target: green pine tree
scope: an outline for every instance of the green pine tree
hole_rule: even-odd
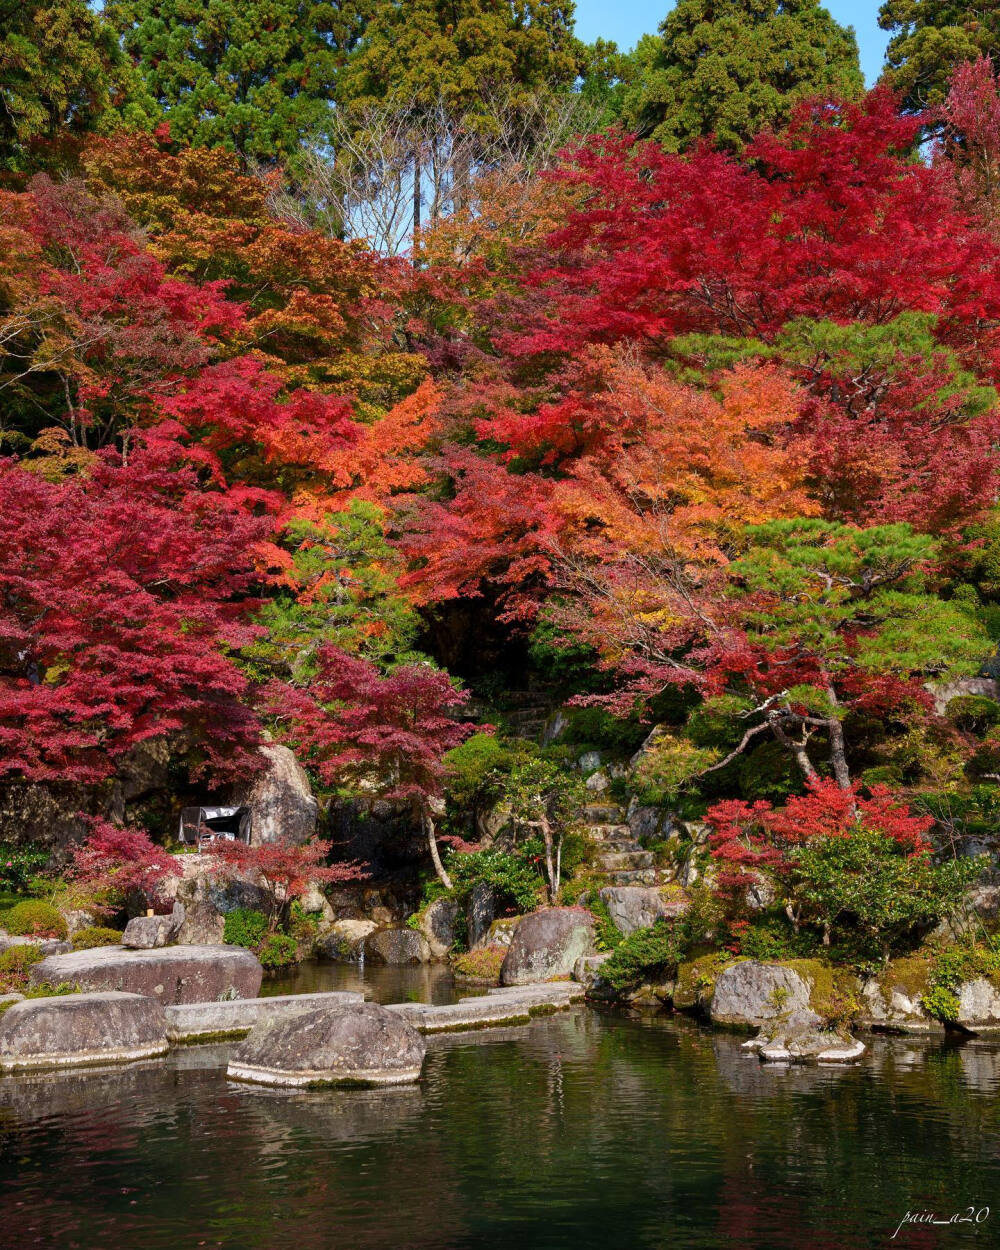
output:
[[[129,98],[129,77],[112,28],[82,0],[0,0],[0,169],[23,171],[31,167],[31,143],[67,134],[79,134],[122,118],[136,124],[143,118]]]
[[[906,106],[914,112],[941,103],[946,96],[948,79],[957,64],[984,55],[997,56],[1000,51],[1000,8],[995,4],[954,0],[885,0],[879,11],[879,26],[892,34],[887,50],[882,80],[904,96]]]
[[[264,163],[279,160],[295,152],[303,133],[321,132],[343,63],[363,32],[369,0],[344,0],[340,4],[274,0],[111,0],[106,12],[122,34],[123,45],[141,72],[154,109],[171,125],[172,135],[202,146],[222,146]]]
[[[840,26],[816,0],[680,0],[660,26],[660,36],[646,36],[632,53],[624,111],[625,123],[643,135],[653,137],[671,152],[685,149],[703,137],[714,134],[721,145],[737,150],[760,130],[785,124],[795,102],[813,95],[856,97],[864,87],[853,29]]]

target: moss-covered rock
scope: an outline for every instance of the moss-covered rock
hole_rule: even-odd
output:
[[[686,1011],[707,1012],[710,1006],[717,978],[726,967],[733,962],[733,957],[724,951],[713,951],[679,963],[674,989],[673,1004],[676,1009]]]

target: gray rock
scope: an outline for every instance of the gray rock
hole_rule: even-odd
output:
[[[420,931],[427,941],[432,958],[437,960],[446,959],[451,948],[456,941],[455,927],[459,911],[459,903],[445,897],[433,901],[424,909],[420,921]]]
[[[585,783],[586,789],[593,794],[600,794],[605,792],[610,786],[610,779],[604,770],[598,770],[587,777]]]
[[[374,921],[361,919],[342,919],[334,922],[327,933],[323,934],[318,941],[316,947],[317,954],[322,958],[340,962],[354,962],[358,960],[362,946],[366,938],[379,928]]]
[[[861,987],[860,997],[863,1009],[863,1017],[860,1023],[865,1027],[895,1032],[918,1034],[944,1033],[944,1025],[925,1011],[922,1004],[920,991],[908,990],[893,982],[891,964],[881,978],[869,978]]]
[[[992,1030],[1000,1027],[1000,994],[991,982],[982,977],[961,984],[957,990],[958,1006],[956,1022],[963,1027],[975,1031],[982,1029]]]
[[[607,951],[596,955],[582,956],[576,961],[573,971],[573,979],[584,987],[588,997],[604,998],[611,999],[614,995],[610,988],[606,986],[601,977],[600,972],[601,967],[611,956],[613,952]]]
[[[97,917],[92,913],[83,909],[69,908],[61,912],[67,924],[68,932],[70,939],[80,930],[98,925]]]
[[[128,950],[118,945],[47,957],[32,967],[30,975],[32,984],[70,982],[85,991],[118,991],[149,996],[164,1005],[257,997],[262,979],[262,968],[255,956],[248,951],[232,946],[176,946],[155,950]]]
[[[496,902],[493,889],[482,882],[477,882],[472,891],[468,908],[467,921],[467,935],[469,948],[474,948],[484,943],[491,925],[496,916]]]
[[[58,939],[46,938],[24,935],[10,935],[0,929],[0,952],[15,946],[32,946],[38,948],[44,956],[64,953],[73,950],[71,942]]]
[[[804,1063],[845,1063],[856,1062],[865,1054],[866,1046],[853,1037],[824,1028],[822,1020],[816,1013],[806,1009],[762,1028],[758,1036],[744,1044],[744,1050],[755,1051],[763,1062]]]
[[[948,704],[953,698],[970,695],[986,697],[1000,702],[1000,684],[994,678],[972,676],[943,681],[934,681],[926,683],[924,688],[930,692],[934,701],[934,712],[941,717],[946,713]]]
[[[167,1050],[166,1021],[162,1006],[150,998],[128,993],[103,992],[24,1000],[8,1008],[0,1018],[0,1070],[8,1072],[98,1064],[129,1062],[163,1054]]]
[[[678,828],[672,814],[664,808],[640,804],[637,798],[633,795],[629,803],[626,814],[626,820],[633,837],[640,839],[668,838],[678,833]]]
[[[185,920],[185,909],[183,904],[175,903],[171,915],[140,916],[130,919],[122,936],[122,945],[130,949],[151,949],[165,947],[174,941]]]
[[[363,1001],[362,993],[347,991],[326,992],[213,1002],[174,1005],[165,1008],[168,1039],[173,1042],[205,1042],[244,1036],[262,1020],[289,1016],[322,1007]]]
[[[549,908],[525,916],[518,925],[501,969],[500,978],[502,986],[513,986],[571,976],[578,958],[595,953],[592,916],[581,909]]]
[[[256,844],[284,841],[299,844],[314,836],[317,827],[319,808],[306,774],[293,753],[286,747],[275,744],[265,744],[259,748],[263,765],[250,785],[237,791],[233,801],[251,807],[251,841]]]
[[[601,767],[602,759],[600,751],[592,750],[582,754],[579,758],[578,762],[578,766],[582,772],[588,774],[593,772]]]
[[[418,1080],[426,1050],[422,1037],[399,1015],[374,1004],[354,1003],[331,1007],[323,1007],[282,1019],[272,1019],[255,1026],[246,1040],[234,1051],[226,1074],[232,1079],[286,1087],[310,1087],[332,1085],[394,1085]]]
[[[212,903],[206,900],[185,903],[185,918],[174,939],[178,945],[203,946],[213,946],[222,943],[225,923],[225,917]]]
[[[483,945],[496,947],[509,948],[518,925],[522,917],[517,916],[499,918],[493,921],[490,926]]]
[[[772,1020],[809,1010],[811,984],[791,968],[749,960],[728,966],[716,980],[710,1012],[713,1023],[737,1027],[759,1027]]]
[[[431,962],[431,952],[427,940],[422,933],[408,927],[382,929],[370,934],[364,941],[363,948],[366,959],[372,962],[390,965],[400,965],[423,964]]]
[[[599,892],[599,897],[606,906],[613,922],[620,932],[627,935],[639,929],[651,927],[658,919],[679,916],[689,909],[690,903],[684,899],[666,900],[658,889],[638,886],[613,886],[602,888]]]

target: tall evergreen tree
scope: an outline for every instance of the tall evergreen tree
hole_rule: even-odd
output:
[[[979,55],[1000,56],[1000,7],[993,3],[971,0],[885,0],[879,11],[879,26],[892,34],[887,50],[883,81],[904,94],[905,105],[914,111],[941,104],[946,97],[948,81],[955,67],[962,62],[976,60]]]
[[[113,30],[82,0],[0,0],[0,168],[23,169],[30,163],[28,148],[33,141],[49,139],[61,133],[80,133],[96,127],[112,105],[120,103],[125,88],[121,78],[122,61]]]
[[[795,102],[812,95],[854,97],[864,89],[854,31],[838,24],[816,0],[681,0],[660,25],[660,35],[643,38],[632,56],[631,85],[625,97],[624,121],[644,136],[652,136],[671,152],[681,150],[712,133],[722,145],[737,149],[760,130],[785,123]]]
[[[342,65],[362,34],[370,0],[110,0],[107,13],[122,34],[125,49],[139,67],[156,110],[170,124],[173,135],[203,146],[224,146],[244,156],[267,162],[283,158],[295,150],[303,133],[322,129]]]

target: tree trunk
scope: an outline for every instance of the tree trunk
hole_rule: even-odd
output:
[[[544,819],[540,822],[542,828],[545,852],[546,871],[549,889],[549,901],[554,902],[555,894],[558,888],[558,874],[553,859],[553,843],[552,832],[548,820]]]
[[[422,186],[422,163],[419,143],[414,147],[413,160],[413,196],[412,219],[412,244],[413,268],[419,268],[418,249],[418,241],[421,224]]]
[[[427,810],[422,810],[421,818],[428,841],[428,845],[436,874],[447,890],[453,889],[452,882],[443,865],[436,840],[435,824],[432,817]]]
[[[846,757],[846,743],[843,731],[843,725],[839,718],[833,717],[828,720],[827,726],[830,745],[830,759],[838,786],[842,789],[851,790],[851,780]],[[838,705],[837,697],[832,687],[828,687],[827,692],[831,702],[834,706]]]

